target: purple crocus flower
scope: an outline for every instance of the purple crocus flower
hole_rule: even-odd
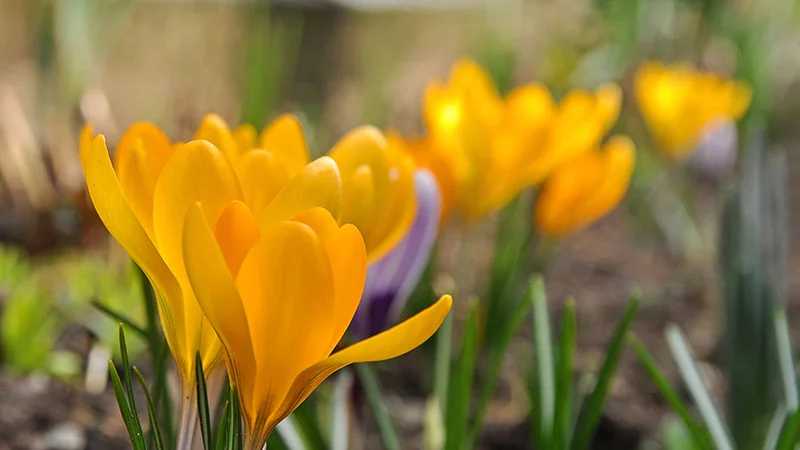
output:
[[[435,177],[427,170],[417,169],[414,175],[417,212],[415,219],[407,235],[386,255],[368,267],[365,285],[361,301],[351,326],[351,331],[360,339],[382,332],[398,318],[423,273],[432,251],[438,231],[441,213],[441,194]]]

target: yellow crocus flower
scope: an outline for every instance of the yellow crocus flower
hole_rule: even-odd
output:
[[[320,383],[337,370],[351,363],[375,361],[396,357],[413,349],[429,338],[442,323],[453,301],[446,295],[428,309],[383,333],[331,354],[348,327],[358,306],[365,281],[367,260],[365,244],[357,228],[351,224],[339,225],[329,209],[311,208],[287,220],[274,221],[268,226],[259,223],[242,202],[232,202],[215,224],[208,220],[201,203],[196,203],[186,214],[183,239],[186,267],[192,285],[202,308],[227,350],[229,374],[237,386],[244,419],[246,450],[260,449],[276,425],[293,411]]]
[[[689,64],[678,64],[666,66],[660,62],[652,61],[641,64],[635,76],[635,90],[636,100],[644,120],[652,133],[660,150],[673,160],[680,160],[686,158],[695,150],[701,137],[708,127],[718,121],[738,121],[744,114],[750,105],[752,94],[750,87],[742,81],[726,79],[712,73],[699,71]]]
[[[548,236],[558,238],[572,234],[606,215],[620,202],[628,188],[634,167],[635,156],[634,145],[629,138],[622,136],[615,136],[608,141],[602,150],[598,148],[582,155],[559,167],[543,184],[536,203],[535,212],[535,222],[539,231]]]
[[[111,163],[104,136],[94,136],[88,125],[81,135],[81,158],[91,199],[101,219],[114,237],[142,269],[153,284],[167,341],[177,364],[187,410],[193,407],[195,353],[200,353],[207,374],[223,362],[222,347],[213,329],[202,313],[186,273],[182,237],[184,215],[191,205],[200,201],[207,222],[223,227],[231,204],[243,204],[264,231],[313,207],[322,207],[339,217],[342,194],[342,177],[336,161],[326,156],[306,165],[308,155],[299,123],[292,116],[284,116],[266,128],[260,138],[260,148],[241,149],[241,143],[249,139],[245,132],[231,133],[219,117],[210,114],[201,124],[194,140],[184,144],[174,144],[152,123],[136,123],[124,134],[115,152],[115,164]],[[384,216],[365,225],[365,233],[372,241],[375,254],[386,251],[389,242],[402,237],[401,227],[412,220],[415,209],[412,183],[410,201],[399,197],[394,191],[401,191],[406,164],[386,150],[386,141],[377,129],[365,127],[352,131],[333,148],[347,174],[369,171],[375,186],[358,189],[386,202],[359,213],[366,216],[379,210]],[[359,211],[350,204],[341,211]],[[363,158],[365,169],[353,162]],[[361,201],[351,195],[350,201]]]
[[[595,147],[617,120],[621,102],[621,90],[614,84],[603,85],[594,93],[576,89],[570,92],[558,104],[544,85],[533,83],[516,88],[502,99],[487,73],[471,60],[463,59],[454,64],[448,83],[444,85],[436,81],[429,84],[425,92],[423,111],[429,135],[425,142],[426,151],[439,154],[427,159],[446,162],[450,165],[449,175],[455,187],[455,204],[467,219],[477,219],[502,207],[527,186],[538,185],[560,164]]]

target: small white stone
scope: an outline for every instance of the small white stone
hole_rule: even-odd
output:
[[[79,450],[85,448],[86,442],[85,434],[83,429],[73,422],[65,422],[57,425],[45,434],[45,447],[49,450]]]

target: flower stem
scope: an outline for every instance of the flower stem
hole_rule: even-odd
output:
[[[176,450],[192,450],[193,442],[198,420],[198,415],[196,397],[196,393],[194,389],[182,389],[182,394],[179,414],[178,437]]]

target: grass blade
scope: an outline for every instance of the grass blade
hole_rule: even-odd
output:
[[[533,311],[533,319],[534,347],[536,362],[536,378],[538,382],[538,399],[540,435],[542,448],[550,448],[550,441],[553,429],[553,421],[555,406],[555,390],[553,352],[549,314],[543,279],[537,275],[531,283],[531,299]]]
[[[518,301],[512,314],[509,320],[505,322],[499,344],[490,349],[490,355],[486,378],[482,384],[480,396],[475,412],[473,422],[470,428],[470,436],[467,448],[474,448],[476,444],[484,419],[489,403],[494,393],[504,357],[507,349],[512,339],[524,322],[526,316],[532,303],[525,299],[530,294],[526,293],[522,300]]]
[[[698,424],[692,415],[689,409],[676,391],[664,375],[662,370],[654,359],[645,348],[644,344],[632,333],[629,337],[629,341],[637,357],[656,386],[661,394],[676,414],[680,417],[686,428],[692,436],[695,444],[697,448],[712,450],[712,446],[706,429]]]
[[[148,411],[148,420],[149,418],[151,432],[153,437],[156,450],[163,450],[164,446],[156,410],[150,394],[145,380],[138,368],[134,367],[133,370],[145,394]]]
[[[134,331],[143,338],[147,339],[147,332],[140,326],[136,324],[133,320],[121,313],[115,311],[95,299],[91,301],[92,306],[116,322],[120,323]]]
[[[452,314],[448,314],[437,333],[434,374],[434,392],[436,399],[441,411],[442,423],[446,423],[450,373],[453,329],[453,321]]]
[[[211,436],[211,430],[212,428],[209,408],[206,382],[203,370],[202,359],[198,351],[196,354],[195,368],[198,412],[201,434],[205,450],[210,450],[212,445]]]
[[[569,298],[565,305],[560,336],[558,344],[558,358],[556,362],[556,401],[553,422],[553,449],[563,449],[570,440],[572,417],[572,405],[573,399],[572,392],[574,381],[573,367],[577,337],[577,321],[575,313],[575,299]]]
[[[217,450],[225,450],[226,446],[227,435],[228,427],[227,428],[228,420],[228,416],[230,413],[230,402],[226,399],[223,406],[216,437],[214,449]]]
[[[124,384],[127,394],[129,405],[129,410],[131,421],[134,426],[143,448],[145,447],[144,438],[140,421],[138,415],[138,411],[136,406],[131,375],[132,372],[129,358],[123,324],[119,324],[119,342],[124,374],[125,374],[125,379]]]
[[[705,422],[709,428],[713,440],[717,449],[722,450],[730,450],[734,448],[728,431],[708,390],[703,382],[688,344],[682,332],[674,325],[669,325],[666,331],[667,342],[683,378],[691,393]]]
[[[775,450],[793,450],[800,439],[800,408],[790,415],[782,427]]]
[[[445,418],[445,449],[452,450],[460,450],[466,438],[472,394],[472,388],[478,352],[478,338],[479,303],[477,299],[472,299],[469,305],[469,315],[462,333],[461,349],[457,357],[457,366],[456,371],[453,375],[453,382],[450,387],[448,398],[447,416]]]
[[[385,449],[390,450],[400,450],[401,446],[399,438],[391,421],[387,408],[383,402],[378,379],[371,365],[363,363],[355,365],[356,371],[365,393],[368,402],[376,420]]]
[[[608,347],[605,360],[600,370],[595,387],[582,406],[575,430],[575,436],[571,446],[572,450],[582,450],[588,448],[601,418],[603,408],[607,399],[612,379],[618,366],[625,344],[627,334],[638,308],[638,297],[633,297],[630,301]]]
[[[774,316],[777,345],[777,352],[784,389],[786,410],[791,412],[798,409],[798,391],[792,354],[792,345],[791,336],[785,313],[782,309],[777,309]]]
[[[141,427],[137,427],[135,422],[132,419],[132,413],[125,395],[123,385],[113,361],[109,361],[109,371],[112,384],[123,421],[128,432],[130,439],[135,450],[145,450]]]
[[[310,402],[305,402],[292,412],[291,416],[300,430],[302,435],[305,439],[307,446],[313,449],[320,449],[327,448],[329,445],[324,435],[317,417],[317,410]]]

